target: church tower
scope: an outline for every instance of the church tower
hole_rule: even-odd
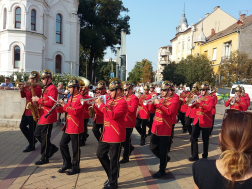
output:
[[[182,32],[186,30],[187,28],[188,30],[188,25],[187,20],[185,16],[185,5],[184,3],[184,8],[183,13],[178,26],[176,28],[176,33]]]

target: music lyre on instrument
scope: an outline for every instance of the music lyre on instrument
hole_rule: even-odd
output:
[[[156,99],[158,99],[162,96],[158,95],[160,96],[155,96],[152,98],[148,100],[146,100],[143,102],[143,106],[144,104],[146,106],[148,102],[152,101]]]
[[[234,105],[237,97],[239,96],[237,95],[235,95],[235,96],[230,103],[232,105]]]
[[[202,98],[203,97],[200,98],[201,94],[199,95],[194,99],[190,102],[188,106],[191,106],[196,103],[197,100]]]

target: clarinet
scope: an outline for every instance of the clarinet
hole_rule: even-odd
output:
[[[56,107],[60,106],[60,104],[58,103],[56,103],[44,117],[45,118],[47,118]],[[60,100],[64,100],[67,96],[68,95],[64,95],[64,97]]]

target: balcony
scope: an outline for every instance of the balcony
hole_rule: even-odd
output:
[[[160,54],[162,56],[168,56],[169,54],[169,52],[162,51]]]
[[[221,58],[221,62],[229,61],[230,60],[230,56],[222,56]]]
[[[159,63],[161,65],[168,65],[170,62],[167,60],[160,60]]]

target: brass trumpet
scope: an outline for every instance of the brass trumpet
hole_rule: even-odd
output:
[[[160,96],[155,96],[152,98],[148,100],[146,100],[143,102],[143,106],[144,104],[146,106],[148,102],[152,101],[156,99],[158,99],[162,96],[158,95]]]
[[[101,97],[92,97],[94,98],[82,99],[81,97],[80,101],[83,106],[84,104],[84,102],[91,101],[93,101]]]
[[[235,96],[230,103],[232,105],[234,105],[236,101],[236,99],[238,96],[239,95],[235,95]]]
[[[199,95],[194,99],[190,102],[188,106],[192,106],[195,102],[196,103],[197,100],[202,98],[203,97],[200,98],[201,94]]]
[[[35,86],[43,86],[43,84],[41,83],[35,83],[27,82],[21,83],[17,80],[15,81],[15,85],[18,89],[19,87],[19,86],[23,85],[25,87],[32,86],[30,85]]]

